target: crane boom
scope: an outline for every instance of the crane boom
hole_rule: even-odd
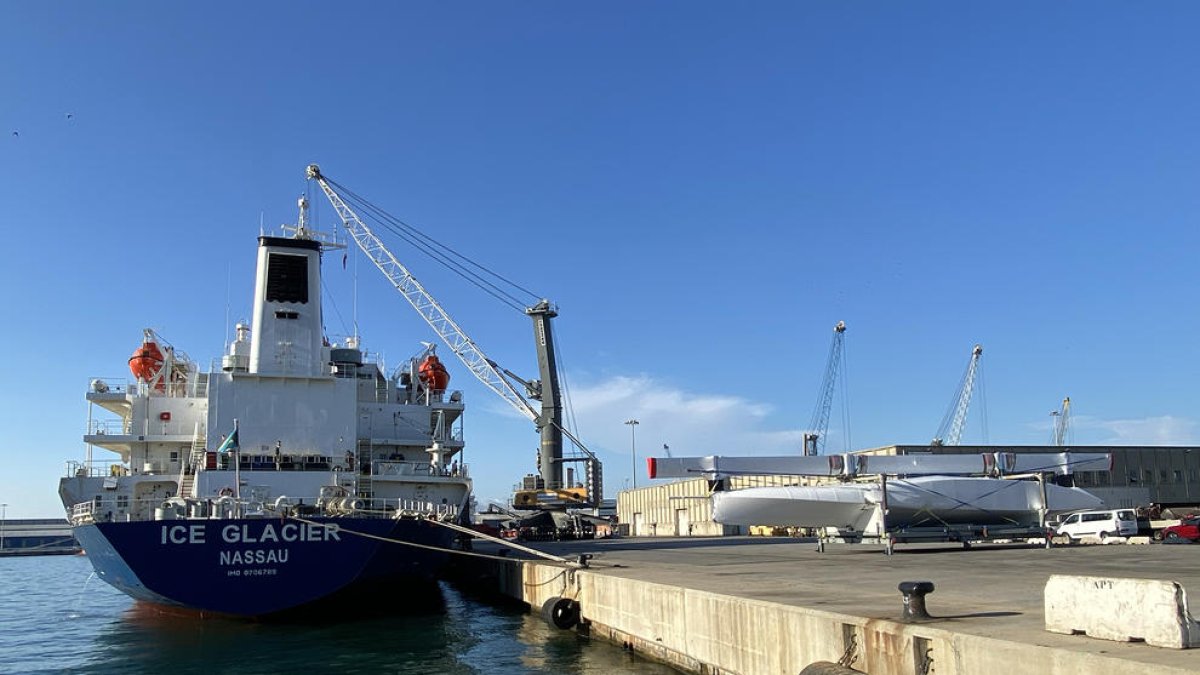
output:
[[[1069,397],[1064,397],[1060,410],[1051,413],[1055,418],[1055,422],[1052,443],[1055,446],[1066,446],[1068,439],[1070,424],[1070,409],[1071,405]]]
[[[983,350],[981,345],[975,344],[965,373],[953,400],[952,407],[947,413],[931,445],[958,445],[962,434],[973,392],[979,364]]]
[[[598,507],[603,497],[602,468],[600,461],[577,437],[564,427],[560,390],[551,321],[558,314],[553,305],[544,299],[524,311],[533,321],[540,379],[531,383],[511,374],[489,358],[335,191],[315,163],[307,167],[307,177],[317,182],[358,246],[433,329],[480,382],[507,401],[522,414],[535,423],[541,437],[538,460],[542,486],[516,493],[519,500],[536,505],[543,502],[551,506],[562,502],[587,503]],[[583,492],[563,479],[565,462],[585,462],[587,489]],[[583,456],[564,457],[562,436],[570,439]],[[527,397],[518,392],[509,378],[518,380],[527,389]],[[541,413],[530,403],[529,398],[541,401]],[[549,491],[551,499],[545,500],[543,490]]]
[[[314,164],[307,166],[307,178],[316,181],[338,214],[346,229],[366,256],[370,259],[467,367],[483,384],[506,400],[515,408],[532,421],[538,422],[539,414],[526,399],[519,394],[497,366],[476,344],[369,228],[332,188],[322,175],[318,166]]]
[[[845,321],[839,321],[834,328],[834,335],[817,404],[809,427],[810,431],[804,434],[803,452],[804,456],[821,455],[825,445],[825,440],[839,366],[844,348],[844,335],[846,328]]]

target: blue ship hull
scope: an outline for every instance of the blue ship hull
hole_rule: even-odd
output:
[[[220,519],[98,523],[78,526],[73,530],[99,575],[105,581],[133,598],[171,608],[242,617],[262,617],[355,599],[410,601],[430,595],[456,535],[452,530],[423,520],[396,520],[380,518],[313,518],[303,519]]]

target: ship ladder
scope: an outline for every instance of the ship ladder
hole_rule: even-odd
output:
[[[199,421],[195,425],[191,448],[186,461],[181,464],[177,497],[193,497],[196,474],[204,463],[206,448],[206,438],[205,429]]]

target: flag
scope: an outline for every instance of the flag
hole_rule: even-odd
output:
[[[216,451],[219,453],[233,451],[239,449],[238,434],[238,429],[236,425],[233,431],[221,444]]]

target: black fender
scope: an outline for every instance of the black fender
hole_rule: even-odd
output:
[[[578,624],[580,619],[580,607],[578,602],[572,599],[555,596],[548,599],[543,605],[541,610],[543,618],[549,623],[557,628],[566,630],[572,628]]]

